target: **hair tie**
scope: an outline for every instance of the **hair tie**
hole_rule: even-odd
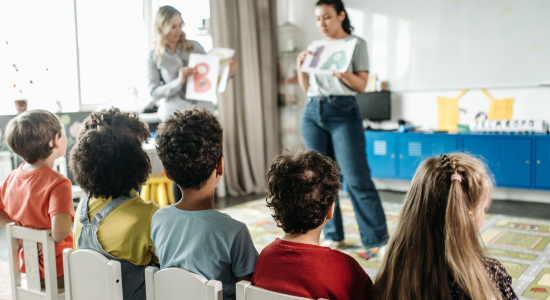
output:
[[[451,181],[456,180],[460,182],[461,184],[462,180],[462,177],[458,174],[454,173],[456,174],[452,174],[451,177]]]
[[[99,119],[93,120],[92,119],[92,124],[95,125],[107,125],[106,120],[105,122],[104,117],[102,114]]]

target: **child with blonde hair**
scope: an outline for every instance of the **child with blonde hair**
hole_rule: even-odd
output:
[[[491,202],[492,180],[485,165],[474,157],[464,154],[449,154],[425,160],[417,170],[405,199],[397,228],[389,243],[381,268],[375,280],[374,289],[375,299],[471,299],[476,300],[495,299],[517,299],[512,287],[512,280],[502,265],[496,260],[486,256],[481,245],[478,232],[483,224],[486,212]]]

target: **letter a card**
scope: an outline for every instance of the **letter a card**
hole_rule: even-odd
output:
[[[334,71],[342,73],[347,71],[353,55],[357,41],[357,39],[352,39],[345,41],[340,40],[334,41],[317,41],[311,44],[308,48],[314,55],[307,55],[303,63],[301,70],[303,72],[315,74],[324,74],[331,75]]]
[[[189,77],[187,81],[186,94],[187,99],[217,102],[217,87],[220,62],[220,57],[218,56],[192,53],[189,57],[189,62],[188,66],[195,69],[196,71],[194,75]]]

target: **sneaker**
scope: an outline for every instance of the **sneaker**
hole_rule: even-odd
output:
[[[387,245],[382,245],[384,246],[380,246],[378,251],[378,255],[381,261],[384,256],[385,256],[387,248]]]
[[[332,249],[336,249],[345,247],[346,245],[344,241],[338,241],[326,240],[321,243],[321,246],[326,247],[328,247]]]

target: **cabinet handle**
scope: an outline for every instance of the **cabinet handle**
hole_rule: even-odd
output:
[[[537,164],[539,164],[540,166],[541,162],[540,160],[539,160],[537,160]]]
[[[531,162],[528,160],[526,160],[526,164],[529,164]]]
[[[394,159],[395,158],[395,154],[391,154],[391,158]]]
[[[403,159],[403,154],[400,154],[400,159]]]

